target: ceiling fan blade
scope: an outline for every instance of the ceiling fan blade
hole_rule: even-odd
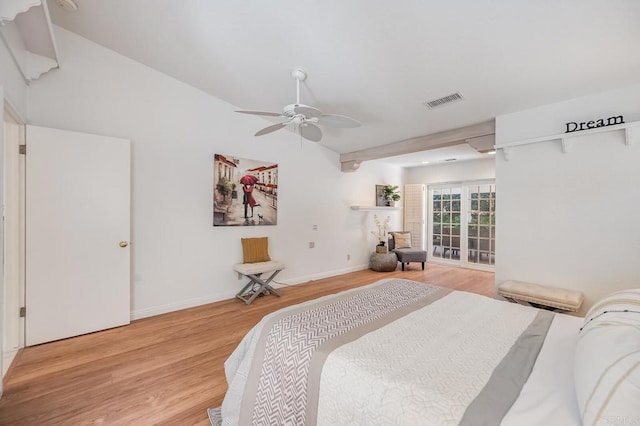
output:
[[[280,113],[269,112],[261,111],[241,110],[234,111],[238,113],[239,113],[255,115],[267,116],[271,116],[278,117],[283,115]]]
[[[293,110],[297,114],[302,114],[308,118],[315,118],[320,117],[323,115],[321,111],[319,109],[305,105],[296,105]]]
[[[284,122],[286,123],[278,123],[264,128],[256,133],[255,132],[255,136],[261,136],[270,133],[274,132],[282,128],[283,128],[289,124],[289,122]]]
[[[308,140],[315,142],[319,142],[322,138],[322,132],[320,128],[313,124],[307,122],[300,125],[300,132],[302,137]]]
[[[358,127],[362,125],[359,121],[346,116],[330,114],[322,114],[318,119],[318,124],[336,127],[341,128],[353,128]]]

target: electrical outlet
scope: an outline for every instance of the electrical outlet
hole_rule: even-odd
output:
[[[309,248],[315,248],[315,242],[309,242]]]
[[[317,231],[318,229],[318,225],[312,225],[312,229],[313,231]]]
[[[351,260],[350,259],[350,254],[347,254],[347,261]]]

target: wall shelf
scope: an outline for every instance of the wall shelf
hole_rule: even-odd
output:
[[[562,152],[565,153],[569,152],[569,140],[573,138],[600,133],[613,131],[624,130],[625,138],[625,145],[630,146],[631,144],[631,131],[633,128],[640,127],[640,121],[636,121],[610,126],[605,126],[588,130],[579,131],[567,133],[563,133],[527,139],[496,145],[496,149],[502,151],[504,158],[508,161],[511,148],[526,145],[556,140],[560,141],[562,145]]]
[[[364,206],[352,205],[351,208],[352,210],[363,211],[396,211],[401,209],[401,207],[379,206]]]
[[[51,70],[59,67],[58,54],[46,0],[1,0],[0,5],[0,37],[5,44],[24,80],[28,83],[38,78],[43,74]]]

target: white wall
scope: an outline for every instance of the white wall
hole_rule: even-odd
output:
[[[640,246],[640,223],[637,219],[640,203],[638,188],[640,184],[640,128],[637,128],[631,146],[625,146],[622,131],[577,137],[571,144],[569,153],[562,154],[559,140],[512,148],[507,162],[499,153],[496,165],[496,176],[499,195],[497,206],[497,246],[496,283],[514,279],[579,290],[585,292],[586,308],[599,298],[613,291],[640,285],[640,268],[636,265]],[[567,101],[517,113],[496,117],[496,142],[497,146],[516,140],[561,133],[565,130],[564,123],[571,121],[586,121],[620,115],[628,122],[640,120],[640,85]]]
[[[26,117],[27,109],[27,86],[4,43],[0,41],[0,85],[4,90],[4,100],[10,103],[16,113],[22,117]]]
[[[240,237],[269,236],[271,257],[286,263],[286,269],[278,277],[279,281],[298,282],[365,267],[373,244],[367,236],[370,226],[367,214],[350,210],[349,205],[364,201],[374,205],[374,185],[380,181],[400,182],[401,170],[396,167],[370,167],[364,164],[357,173],[341,174],[338,155],[312,142],[300,142],[299,136],[283,131],[257,138],[252,134],[267,123],[259,118],[236,114],[233,106],[56,26],[56,38],[64,66],[29,87],[28,95],[28,119],[31,124],[132,139],[133,149],[133,283],[132,298],[134,318],[231,297],[244,285],[233,271],[233,264],[242,261]],[[265,227],[212,227],[212,166],[215,153],[279,163],[278,225]],[[315,241],[315,249],[307,248],[310,241]]]
[[[404,172],[404,181],[408,184],[430,184],[450,182],[456,182],[485,179],[491,179],[495,178],[495,157],[491,156],[486,158],[475,160],[452,162],[438,164],[434,164],[418,167],[406,168]]]

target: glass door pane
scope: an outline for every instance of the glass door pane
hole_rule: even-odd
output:
[[[468,262],[478,264],[495,265],[495,213],[496,199],[495,184],[482,184],[469,186],[469,210],[468,214],[469,218],[468,229]]]
[[[461,206],[461,188],[444,188],[433,190],[431,199],[432,205],[432,256],[438,258],[459,260],[460,256],[460,228]]]

